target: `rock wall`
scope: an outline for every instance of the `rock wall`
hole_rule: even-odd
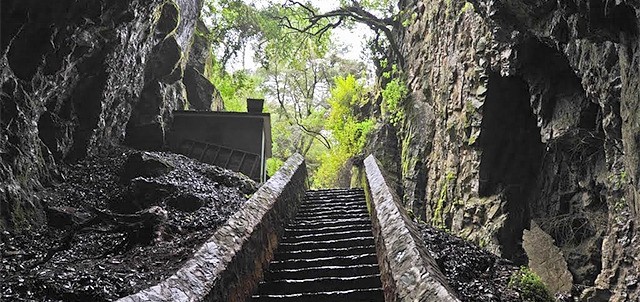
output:
[[[7,0],[2,3],[0,54],[0,216],[0,230],[21,230],[42,223],[44,218],[41,207],[33,197],[34,190],[65,176],[57,173],[56,165],[64,161],[72,162],[102,147],[121,143],[126,138],[127,143],[135,147],[158,148],[163,144],[167,122],[173,109],[187,106],[186,90],[182,79],[202,3],[201,0],[180,0],[172,1],[152,0],[112,1],[102,0],[70,1]]]
[[[639,86],[638,2],[602,1],[528,1],[508,0],[467,2],[452,0],[434,1],[402,0],[399,8],[408,12],[398,33],[405,63],[403,67],[410,94],[404,105],[406,119],[396,130],[401,162],[385,163],[400,167],[404,204],[420,218],[460,235],[520,263],[526,263],[526,255],[521,245],[523,231],[534,221],[556,241],[566,259],[575,283],[575,294],[592,285],[603,290],[586,292],[620,301],[638,299],[638,247],[639,171],[640,111]]]

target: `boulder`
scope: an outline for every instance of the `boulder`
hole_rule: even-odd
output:
[[[78,209],[73,207],[63,206],[61,207],[48,207],[46,210],[46,215],[49,226],[57,228],[64,228],[72,226],[81,224],[91,218],[91,215],[88,213],[82,212]]]
[[[191,194],[182,194],[172,198],[167,199],[167,205],[181,211],[186,212],[194,212],[205,204],[205,200],[195,195]]]
[[[187,67],[184,73],[183,82],[186,88],[187,96],[188,101],[192,109],[199,110],[205,110],[207,111],[211,110],[211,105],[213,101],[214,97],[215,88],[213,84],[197,70],[193,67]]]
[[[545,232],[533,221],[529,230],[524,230],[523,237],[523,246],[529,259],[529,267],[537,274],[538,274],[553,294],[566,293],[570,293],[573,285],[573,278],[568,269],[567,264],[561,250],[556,246],[553,238]]]
[[[123,170],[121,176],[121,181],[126,183],[131,181],[135,178],[142,177],[158,177],[167,174],[175,169],[169,162],[149,152],[132,153],[127,159],[123,167]]]
[[[127,191],[121,199],[115,199],[110,202],[110,207],[113,212],[120,213],[134,213],[147,208],[161,204],[163,200],[175,193],[177,189],[173,186],[155,181],[153,179],[141,177],[138,177],[131,180],[131,183],[128,187]]]

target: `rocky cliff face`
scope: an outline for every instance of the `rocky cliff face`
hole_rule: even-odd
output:
[[[32,198],[34,190],[65,176],[57,172],[56,165],[63,161],[74,161],[102,147],[121,143],[125,138],[130,145],[148,148],[160,148],[164,141],[164,134],[173,109],[189,107],[183,75],[188,59],[201,6],[201,0],[181,0],[171,1],[149,0],[118,1],[104,0],[72,1],[16,1],[2,2],[2,25],[0,57],[0,176],[0,230],[14,230],[25,229],[44,220],[41,205]],[[204,99],[202,104],[199,109],[207,107]]]
[[[555,240],[566,260],[574,281],[575,294],[587,288],[589,296],[620,301],[638,300],[640,227],[636,226],[640,207],[640,149],[640,127],[638,15],[640,3],[615,1],[529,1],[507,0],[440,1],[402,0],[401,9],[411,12],[399,33],[410,95],[405,104],[406,118],[396,130],[399,162],[387,162],[391,170],[399,170],[405,205],[423,219],[478,243],[497,253],[522,263],[528,259],[522,247],[522,234],[534,221]]]

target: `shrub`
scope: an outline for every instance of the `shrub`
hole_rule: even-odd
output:
[[[527,267],[522,266],[519,271],[512,275],[509,282],[509,286],[520,293],[524,301],[533,302],[551,302],[555,301],[546,286],[538,275]]]

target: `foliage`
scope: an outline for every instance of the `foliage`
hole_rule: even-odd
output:
[[[284,3],[264,2],[257,6],[248,1],[238,0],[207,0],[203,13],[213,31],[207,35],[214,47],[212,59],[208,62],[206,74],[219,91],[227,111],[245,111],[244,99],[248,97],[265,97],[267,110],[271,113],[273,158],[267,162],[267,174],[272,175],[288,157],[297,152],[305,156],[310,176],[313,180],[317,169],[322,181],[317,184],[328,185],[335,181],[337,172],[347,160],[362,150],[367,135],[373,126],[373,122],[357,116],[357,109],[366,101],[364,86],[353,76],[345,77],[346,74],[361,75],[366,68],[363,63],[343,59],[331,40],[331,18],[310,18],[321,14],[319,10],[308,2],[285,1]],[[386,0],[359,1],[357,15],[368,9],[384,19],[394,14],[395,1]],[[249,47],[260,67],[252,71],[242,70],[228,71],[233,58],[246,58],[245,53]],[[352,6],[355,2],[341,3],[341,8]],[[379,24],[388,30],[387,25]]]
[[[246,98],[263,98],[264,93],[259,90],[259,86],[261,79],[257,76],[251,74],[244,70],[239,70],[235,72],[231,73],[226,72],[222,67],[221,63],[211,56],[205,72],[207,77],[220,93],[224,104],[225,111],[246,112]]]
[[[436,208],[434,210],[432,220],[432,225],[442,229],[446,229],[444,217],[444,205],[448,198],[447,196],[449,189],[449,184],[456,179],[456,174],[452,171],[448,171],[443,182],[440,193],[439,198],[436,204]]]
[[[308,24],[301,26],[290,21],[286,18],[282,18],[282,25],[300,32],[319,37],[324,35],[328,30],[341,26],[349,26],[356,22],[366,25],[374,31],[377,37],[384,36],[391,52],[396,55],[398,59],[402,58],[398,47],[396,33],[392,30],[401,23],[402,16],[402,12],[398,10],[397,2],[386,0],[341,0],[339,7],[324,13],[320,13],[312,8],[308,3],[303,3],[299,1],[286,0],[284,6],[289,9],[298,9],[303,15]]]
[[[227,65],[228,60],[244,50],[249,41],[260,35],[261,30],[260,25],[261,16],[258,10],[253,6],[248,4],[242,0],[206,0],[203,10],[204,19],[209,23],[210,32],[208,38],[212,45],[220,63],[223,67]]]
[[[333,148],[321,158],[321,164],[313,179],[313,187],[330,187],[335,185],[342,168],[349,159],[361,152],[365,145],[367,137],[373,128],[374,124],[373,120],[369,118],[359,117],[357,111],[367,100],[367,95],[364,86],[355,79],[354,75],[348,75],[347,77],[336,77],[334,87],[331,91],[331,96],[328,101],[331,107],[331,111],[326,124],[327,129],[331,130],[333,139],[337,142],[337,146]]]
[[[511,276],[509,283],[509,287],[513,288],[521,294],[524,301],[537,302],[552,302],[554,299],[545,285],[542,281],[541,278],[527,267],[523,266],[518,272]]]
[[[284,163],[285,162],[278,158],[272,157],[267,160],[266,165],[267,175],[270,177],[274,175],[277,170],[281,168],[284,164]]]
[[[401,125],[405,117],[405,110],[402,103],[405,99],[408,93],[408,89],[398,70],[396,65],[394,64],[389,72],[383,72],[383,77],[390,80],[384,87],[381,92],[383,103],[382,110],[389,119],[390,123],[395,126]],[[383,62],[383,68],[386,63],[387,62]]]
[[[465,3],[460,12],[460,14],[463,14],[467,12],[473,12],[475,11],[474,6],[473,4],[469,2],[465,2]]]

